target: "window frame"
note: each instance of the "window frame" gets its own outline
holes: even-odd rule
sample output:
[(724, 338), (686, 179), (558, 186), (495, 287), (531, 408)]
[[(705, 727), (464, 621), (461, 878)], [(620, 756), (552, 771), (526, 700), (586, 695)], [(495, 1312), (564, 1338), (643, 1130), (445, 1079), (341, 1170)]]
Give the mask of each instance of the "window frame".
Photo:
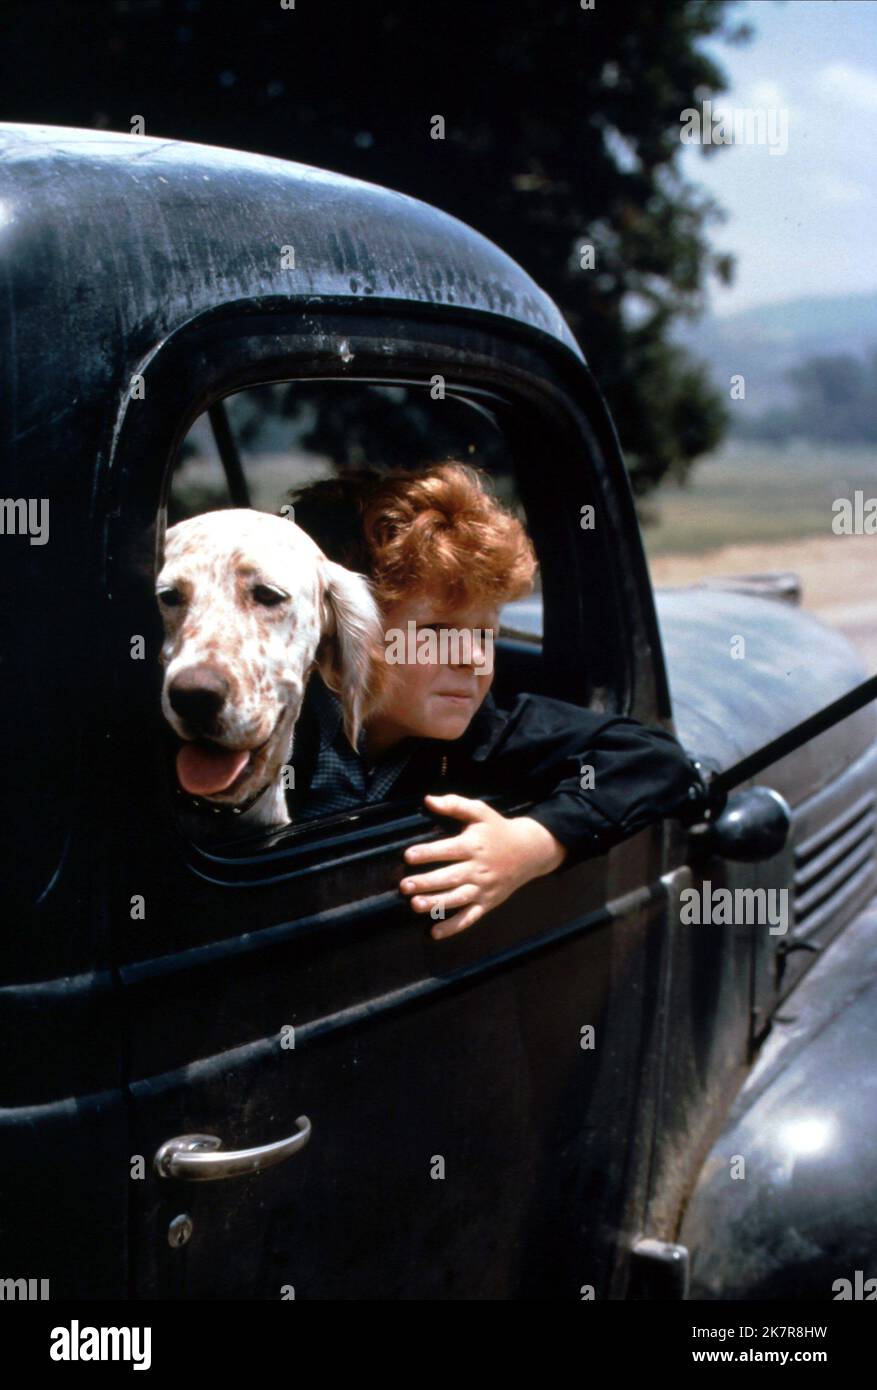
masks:
[[(145, 413), (138, 402), (126, 402), (107, 483), (105, 581), (118, 598), (117, 615), (131, 614), (134, 630), (150, 632), (154, 652), (162, 630), (151, 584), (160, 560), (170, 482), (182, 442), (195, 420), (215, 403), (248, 387), (308, 379), (426, 387), (438, 371), (445, 377), (447, 392), (474, 404), (488, 403), (507, 442), (529, 528), (537, 549), (543, 583), (543, 660), (547, 684), (555, 696), (588, 707), (596, 689), (603, 708), (628, 713), (633, 695), (637, 623), (629, 621), (630, 576), (618, 572), (623, 553), (604, 540), (617, 535), (604, 454), (614, 435), (599, 440), (564, 378), (572, 370), (581, 392), (583, 367), (543, 335), (483, 314), (450, 315), (416, 307), (332, 303), (291, 310), (286, 300), (281, 306), (252, 305), (210, 312), (164, 343), (143, 367)], [(386, 847), (434, 833), (435, 820), (391, 801), (263, 834), (250, 852), (242, 837), (227, 846), (196, 845), (175, 826), (170, 834), (195, 872), (216, 882), (273, 882), (283, 859), (290, 874), (307, 859), (352, 840)], [(154, 726), (161, 680), (119, 664), (121, 706), (142, 714), (141, 738)], [(579, 506), (594, 504), (603, 539), (601, 566), (587, 546), (580, 545)], [(589, 672), (585, 657), (595, 646), (585, 624), (584, 593), (594, 600), (595, 590), (603, 618), (602, 643)], [(154, 813), (175, 820), (166, 767), (155, 779), (150, 798)], [(534, 463), (533, 448), (547, 436), (556, 454)], [(562, 560), (544, 542), (563, 537)], [(133, 625), (123, 621), (119, 641)]]

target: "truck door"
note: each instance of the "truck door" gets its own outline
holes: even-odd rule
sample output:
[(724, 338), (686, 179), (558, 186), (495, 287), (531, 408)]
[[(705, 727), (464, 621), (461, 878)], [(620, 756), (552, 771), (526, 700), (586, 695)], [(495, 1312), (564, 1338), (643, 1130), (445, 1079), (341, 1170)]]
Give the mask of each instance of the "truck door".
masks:
[[(219, 848), (193, 843), (179, 829), (162, 757), (157, 672), (146, 663), (120, 663), (119, 719), (114, 735), (117, 764), (136, 769), (136, 793), (119, 799), (116, 908), (133, 1154), (143, 1157), (143, 1179), (131, 1182), (131, 1293), (136, 1298), (569, 1298), (617, 1296), (626, 1279), (626, 1250), (639, 1228), (651, 1145), (665, 946), (664, 829), (657, 825), (606, 856), (533, 882), (468, 932), (437, 943), (397, 892), (404, 846), (437, 830), (416, 806), (392, 803)], [(368, 384), (426, 394), (431, 371), (442, 370), (452, 391), (500, 424), (542, 566), (545, 644), (510, 644), (508, 670), (529, 668), (534, 683), (573, 699), (622, 699), (639, 617), (611, 587), (620, 553), (598, 468), (599, 446), (579, 422), (538, 400), (552, 369), (532, 351), (492, 333), (389, 320), (371, 325), (325, 323), (320, 350), (329, 355), (337, 330)], [(118, 502), (110, 556), (119, 643), (138, 632), (157, 654), (153, 542), (162, 525), (163, 476), (193, 415), (195, 366), (202, 408), (205, 388), (290, 380), (306, 356), (316, 377), (335, 370), (298, 328), (236, 323), (226, 331), (215, 320), (153, 358), (137, 423), (120, 433)], [(581, 511), (594, 502), (601, 556), (582, 548)], [(529, 373), (527, 396), (511, 396), (503, 363), (510, 358)], [(229, 1150), (239, 1156), (218, 1175), (215, 1166)], [(637, 697), (648, 691), (650, 672), (641, 669)]]

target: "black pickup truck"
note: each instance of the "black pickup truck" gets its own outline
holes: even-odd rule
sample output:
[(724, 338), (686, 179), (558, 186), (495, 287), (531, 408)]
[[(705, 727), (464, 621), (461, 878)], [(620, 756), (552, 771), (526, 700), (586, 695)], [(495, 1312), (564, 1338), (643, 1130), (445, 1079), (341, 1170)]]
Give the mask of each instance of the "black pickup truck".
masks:
[[(875, 817), (877, 746), (873, 705), (842, 700), (866, 675), (846, 641), (799, 610), (793, 584), (745, 581), (653, 594), (617, 436), (583, 354), (555, 305), (505, 253), (453, 217), (399, 193), (310, 167), (230, 150), (102, 131), (0, 125), (3, 644), (5, 916), (0, 974), (0, 1280), (48, 1280), (52, 1299), (834, 1299), (836, 1281), (877, 1272)], [(412, 420), (488, 464), (526, 520), (540, 557), (540, 593), (505, 610), (494, 691), (499, 702), (527, 689), (672, 729), (723, 794), (695, 826), (664, 820), (601, 856), (533, 881), (473, 929), (437, 943), (398, 892), (404, 846), (437, 833), (420, 804), (390, 802), (222, 845), (195, 843), (181, 826), (161, 749), (155, 573), (167, 521), (220, 505), (276, 508), (304, 466), (332, 471), (331, 421), (405, 445)], [(273, 446), (250, 448), (257, 393), (277, 406)], [(298, 402), (322, 423), (310, 454)], [(781, 740), (826, 706), (829, 716)]]

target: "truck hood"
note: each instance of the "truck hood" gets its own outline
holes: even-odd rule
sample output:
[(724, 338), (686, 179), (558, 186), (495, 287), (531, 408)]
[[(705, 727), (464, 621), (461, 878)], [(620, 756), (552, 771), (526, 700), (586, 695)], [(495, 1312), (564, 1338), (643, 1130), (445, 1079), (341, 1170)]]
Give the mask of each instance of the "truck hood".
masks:
[[(688, 751), (724, 770), (855, 687), (870, 674), (849, 640), (810, 614), (774, 598), (755, 596), (736, 591), (694, 587), (655, 591), (656, 611), (664, 649), (676, 734)], [(872, 703), (773, 766), (758, 779), (778, 789), (793, 806), (836, 779), (877, 737), (877, 713)], [(534, 596), (503, 608), (503, 627), (530, 636), (542, 636), (542, 597)]]
[[(655, 592), (656, 608), (663, 643), (677, 736), (689, 751), (707, 757), (724, 770), (859, 684), (869, 674), (849, 640), (810, 614), (770, 598), (694, 587)], [(834, 779), (877, 738), (877, 716), (871, 704), (774, 765), (759, 780), (768, 781), (794, 805)]]

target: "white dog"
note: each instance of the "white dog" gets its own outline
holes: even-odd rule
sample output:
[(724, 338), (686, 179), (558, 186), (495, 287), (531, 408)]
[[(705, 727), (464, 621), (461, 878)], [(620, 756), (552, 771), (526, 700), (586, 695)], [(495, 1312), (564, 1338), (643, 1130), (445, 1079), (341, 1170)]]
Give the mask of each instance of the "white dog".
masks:
[(381, 639), (380, 617), (366, 580), (328, 559), (295, 522), (254, 510), (234, 509), (206, 513), (169, 528), (156, 591), (164, 622), (162, 711), (182, 743), (175, 758), (178, 785), (199, 809), (239, 816), (237, 825), (273, 827), (289, 824), (282, 769), (291, 762), (294, 730), (308, 677), (315, 665), (343, 702), (345, 734), (356, 749)]

